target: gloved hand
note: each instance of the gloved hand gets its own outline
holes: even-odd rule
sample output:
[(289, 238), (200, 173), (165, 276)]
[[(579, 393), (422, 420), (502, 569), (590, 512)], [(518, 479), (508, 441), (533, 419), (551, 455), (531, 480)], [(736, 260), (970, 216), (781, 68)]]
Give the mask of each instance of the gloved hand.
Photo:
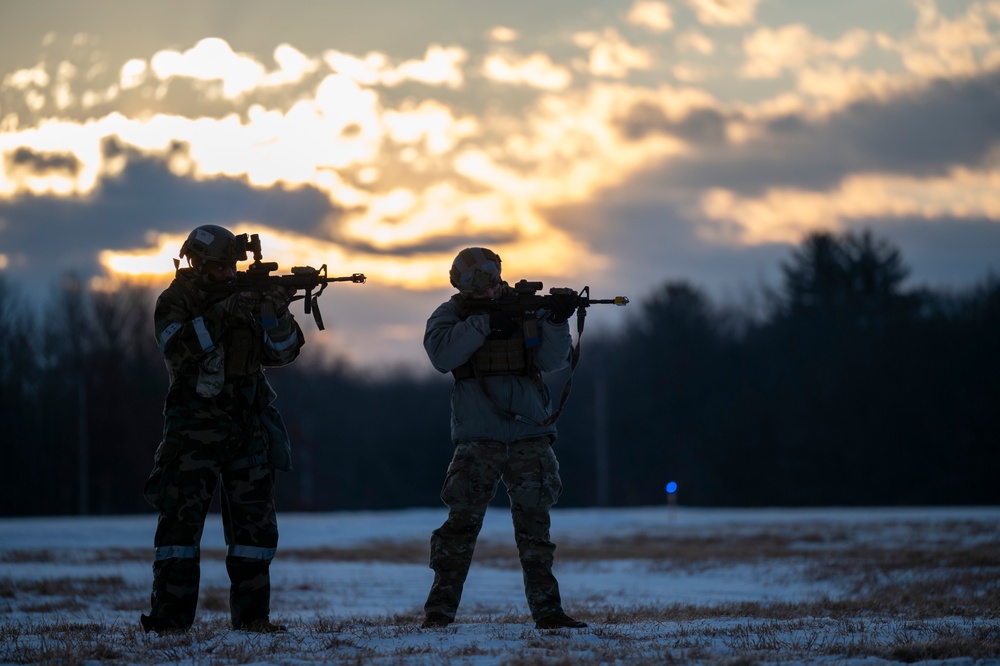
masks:
[(489, 313), (489, 320), (491, 333), (497, 335), (504, 337), (511, 335), (515, 330), (519, 323), (515, 317), (509, 313), (499, 310), (494, 310)]
[(561, 324), (567, 321), (577, 309), (574, 302), (570, 298), (562, 297), (555, 297), (552, 301), (549, 309), (550, 313), (547, 319), (554, 324)]
[(288, 305), (295, 291), (276, 285), (270, 287), (262, 294), (259, 307), (260, 321), (265, 330), (271, 330), (277, 326), (280, 318), (288, 312)]
[(259, 295), (252, 292), (240, 292), (232, 294), (222, 301), (222, 307), (225, 312), (232, 316), (246, 320), (251, 320), (259, 310)]
[(286, 288), (278, 285), (267, 288), (267, 290), (262, 294), (262, 301), (270, 303), (274, 312), (278, 316), (283, 315), (295, 293), (295, 290)]

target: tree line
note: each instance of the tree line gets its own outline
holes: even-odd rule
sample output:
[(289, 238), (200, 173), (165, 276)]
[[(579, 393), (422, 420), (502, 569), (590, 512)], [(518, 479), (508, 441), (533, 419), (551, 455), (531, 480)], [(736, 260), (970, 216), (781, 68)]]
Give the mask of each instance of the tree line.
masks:
[[(1000, 499), (995, 470), (1000, 469), (1000, 279), (987, 275), (979, 284), (958, 291), (906, 286), (907, 268), (898, 248), (868, 232), (810, 234), (781, 265), (781, 284), (760, 290), (750, 305), (720, 305), (689, 281), (666, 282), (626, 313), (628, 324), (615, 333), (586, 334), (556, 443), (565, 489), (560, 506), (618, 506), (664, 504), (666, 483), (676, 482), (679, 503), (706, 506), (770, 506), (996, 504)], [(39, 317), (21, 298), (16, 288), (0, 276), (0, 475), (0, 513), (6, 515), (151, 512), (140, 494), (161, 434), (166, 374), (151, 332), (153, 293), (136, 286), (110, 293), (89, 291), (74, 277), (65, 277)], [(278, 475), (278, 510), (357, 510), (439, 505), (438, 493), (449, 458), (450, 377), (407, 374), (369, 378), (343, 362), (326, 368), (297, 364), (268, 373), (292, 437), (295, 471)], [(569, 376), (566, 371), (545, 378), (555, 401)], [(507, 503), (501, 486), (496, 503)]]

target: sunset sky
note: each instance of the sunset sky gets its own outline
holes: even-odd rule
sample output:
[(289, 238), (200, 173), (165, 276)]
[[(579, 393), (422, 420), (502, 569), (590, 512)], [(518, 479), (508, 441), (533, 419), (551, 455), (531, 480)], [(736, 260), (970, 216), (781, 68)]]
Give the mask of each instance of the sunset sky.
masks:
[[(282, 266), (329, 264), (331, 274), (366, 273), (367, 285), (334, 285), (324, 295), (325, 333), (302, 317), (303, 329), (317, 348), (368, 366), (424, 361), (420, 342), (426, 317), (451, 293), (446, 273), (458, 249), (486, 244), (503, 256), (505, 278), (541, 280), (546, 286), (590, 287), (595, 298), (624, 294), (636, 302), (668, 280), (684, 279), (732, 302), (778, 278), (780, 261), (812, 230), (870, 229), (900, 247), (915, 284), (960, 288), (1000, 270), (1000, 0), (607, 0), (344, 2), (250, 0), (75, 3), (37, 0), (0, 3), (0, 271), (30, 294), (71, 271), (103, 290), (129, 278), (166, 286), (179, 245), (194, 226), (210, 223), (261, 236), (266, 257)], [(594, 310), (587, 326), (614, 327), (628, 312)]]

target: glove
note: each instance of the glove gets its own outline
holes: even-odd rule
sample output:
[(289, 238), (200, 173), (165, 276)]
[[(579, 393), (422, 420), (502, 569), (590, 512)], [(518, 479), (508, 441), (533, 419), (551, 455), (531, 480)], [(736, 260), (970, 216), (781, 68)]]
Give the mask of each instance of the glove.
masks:
[(295, 290), (276, 285), (267, 289), (262, 295), (262, 300), (271, 304), (274, 312), (277, 316), (283, 315), (294, 295)]
[(288, 305), (291, 299), (294, 294), (294, 290), (290, 290), (280, 286), (276, 285), (270, 287), (262, 294), (260, 304), (260, 320), (263, 327), (267, 330), (275, 328), (279, 323), (279, 319), (288, 312)]
[(577, 310), (576, 305), (570, 298), (556, 297), (553, 300), (549, 309), (550, 313), (548, 319), (551, 323), (559, 325), (566, 322), (569, 318)]
[(230, 315), (240, 319), (247, 320), (252, 320), (259, 308), (259, 299), (258, 295), (251, 292), (239, 292), (232, 294), (222, 301), (222, 309)]
[(489, 313), (489, 320), (491, 333), (503, 337), (509, 336), (514, 332), (517, 327), (519, 322), (509, 313), (499, 310), (494, 310)]

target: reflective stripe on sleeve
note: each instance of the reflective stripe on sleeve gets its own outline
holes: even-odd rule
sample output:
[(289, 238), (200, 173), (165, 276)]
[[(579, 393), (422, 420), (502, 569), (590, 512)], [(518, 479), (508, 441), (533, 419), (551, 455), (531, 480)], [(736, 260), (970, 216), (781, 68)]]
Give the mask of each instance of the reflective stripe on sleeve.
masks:
[(262, 560), (269, 562), (272, 560), (276, 552), (276, 548), (266, 548), (242, 545), (231, 545), (228, 549), (228, 555), (231, 556)]
[(170, 339), (182, 328), (182, 324), (175, 322), (164, 329), (160, 336), (159, 347), (162, 354)]
[(155, 561), (175, 558), (184, 559), (197, 559), (200, 554), (200, 550), (199, 546), (163, 546), (155, 548)]
[(214, 349), (214, 344), (205, 324), (203, 317), (200, 316), (191, 321), (197, 336), (203, 352), (207, 352)]
[(276, 351), (283, 351), (289, 348), (296, 342), (297, 336), (294, 332), (285, 342), (275, 343), (271, 339), (265, 330), (264, 335), (265, 344), (270, 348)]

